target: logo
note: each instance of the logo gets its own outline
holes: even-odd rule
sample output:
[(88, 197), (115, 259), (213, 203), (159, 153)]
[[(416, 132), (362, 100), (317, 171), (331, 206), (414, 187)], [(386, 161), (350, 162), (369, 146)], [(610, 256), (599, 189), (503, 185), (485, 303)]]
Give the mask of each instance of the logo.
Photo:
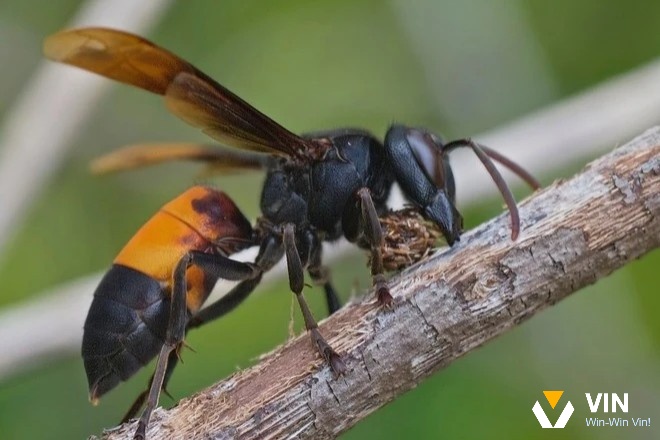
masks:
[(599, 409), (600, 404), (603, 397), (604, 397), (604, 411), (602, 412), (608, 413), (609, 411), (608, 407), (609, 399), (610, 394), (611, 396), (611, 404), (612, 412), (617, 413), (617, 404), (620, 410), (625, 413), (628, 413), (628, 393), (624, 393), (624, 397), (623, 401), (616, 393), (597, 393), (597, 396), (593, 399), (590, 393), (585, 393), (589, 408), (592, 413), (596, 413)]
[[(542, 428), (564, 428), (574, 411), (574, 407), (569, 400), (556, 422), (554, 426), (551, 423), (543, 409), (537, 400), (532, 409), (534, 414), (536, 417)], [(555, 408), (564, 391), (543, 391), (546, 398), (552, 409), (556, 409)]]

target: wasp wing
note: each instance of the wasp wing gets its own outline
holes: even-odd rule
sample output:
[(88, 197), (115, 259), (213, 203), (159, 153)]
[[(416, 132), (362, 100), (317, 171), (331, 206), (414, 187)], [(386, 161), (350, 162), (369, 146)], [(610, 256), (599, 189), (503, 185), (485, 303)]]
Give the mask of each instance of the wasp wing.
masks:
[(126, 32), (104, 28), (82, 28), (60, 32), (47, 38), (44, 43), (44, 53), (50, 59), (79, 67), (97, 74), (165, 96), (170, 110), (185, 121), (200, 128), (210, 136), (226, 144), (237, 148), (304, 159), (307, 149), (315, 147), (313, 142), (303, 139), (284, 128), (186, 61), (145, 39)]
[(165, 94), (166, 105), (171, 112), (190, 124), (199, 128), (206, 134), (224, 144), (239, 146), (249, 150), (267, 152), (283, 153), (290, 157), (304, 157), (304, 152), (314, 145), (312, 141), (305, 140), (291, 133), (264, 115), (224, 88), (199, 76), (185, 72), (178, 75), (169, 86)]
[(94, 160), (90, 165), (91, 170), (96, 174), (105, 174), (159, 164), (166, 162), (184, 160), (204, 162), (208, 164), (211, 169), (223, 172), (227, 171), (251, 169), (256, 170), (263, 169), (266, 165), (267, 158), (261, 154), (228, 150), (216, 146), (190, 143), (155, 143), (151, 144), (142, 144), (130, 145), (111, 152)]

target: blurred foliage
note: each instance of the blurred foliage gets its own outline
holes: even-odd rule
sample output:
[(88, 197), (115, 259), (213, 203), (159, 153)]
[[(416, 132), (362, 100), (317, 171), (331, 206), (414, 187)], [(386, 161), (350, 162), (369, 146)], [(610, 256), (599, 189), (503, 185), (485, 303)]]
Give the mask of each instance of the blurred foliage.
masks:
[[(333, 1), (198, 1), (175, 2), (164, 20), (149, 37), (191, 61), (269, 115), (296, 132), (345, 125), (362, 126), (381, 134), (394, 119), (457, 135), (471, 134), (505, 121), (653, 59), (660, 51), (660, 35), (657, 31), (660, 2), (627, 1), (522, 0), (502, 3), (495, 13), (490, 2), (337, 0)], [(660, 258), (657, 251), (578, 294), (453, 365), (346, 433), (346, 439), (426, 438), (556, 438), (557, 432), (540, 429), (529, 409), (544, 389), (564, 389), (576, 407), (576, 414), (561, 438), (620, 439), (622, 430), (585, 428), (580, 418), (587, 413), (583, 392), (630, 392), (632, 416), (647, 417), (660, 412), (660, 324), (655, 315), (660, 308), (657, 270)], [(35, 204), (30, 215), (14, 237), (0, 270), (3, 289), (0, 305), (17, 303), (55, 284), (106, 268), (135, 229), (169, 198), (200, 178), (196, 166), (172, 165), (111, 177), (91, 178), (85, 167), (89, 159), (124, 143), (161, 140), (204, 140), (204, 136), (169, 115), (156, 97), (119, 85), (103, 100), (87, 128), (80, 133), (68, 163)], [(82, 361), (76, 357), (45, 364), (0, 384), (0, 430), (3, 439), (80, 438), (115, 424), (151, 374), (148, 368), (105, 398), (97, 409), (88, 405)], [(233, 314), (190, 335), (189, 342), (198, 353), (186, 353), (169, 389), (178, 400), (253, 362), (256, 356), (286, 339), (292, 296), (281, 282), (263, 289)], [(3, 65), (0, 84), (0, 110), (5, 116), (33, 68), (40, 62), (41, 38), (63, 27), (80, 2), (69, 0), (46, 6), (35, 0), (4, 0), (0, 5), (0, 55)], [(228, 191), (251, 218), (258, 216), (258, 175), (213, 178), (213, 183)], [(355, 271), (365, 262), (361, 255), (349, 257), (332, 268), (337, 286), (345, 299), (358, 285), (360, 294), (368, 284), (367, 270)], [(470, 227), (496, 214), (501, 208), (497, 199), (464, 210)], [(657, 431), (628, 428), (625, 438), (657, 438)], [(317, 316), (325, 314), (320, 294), (312, 290), (308, 295)], [(508, 41), (524, 41), (524, 50), (508, 54)], [(559, 169), (554, 176), (542, 176), (547, 182), (571, 172)], [(502, 112), (480, 112), (480, 102)], [(438, 88), (444, 79), (457, 87)]]

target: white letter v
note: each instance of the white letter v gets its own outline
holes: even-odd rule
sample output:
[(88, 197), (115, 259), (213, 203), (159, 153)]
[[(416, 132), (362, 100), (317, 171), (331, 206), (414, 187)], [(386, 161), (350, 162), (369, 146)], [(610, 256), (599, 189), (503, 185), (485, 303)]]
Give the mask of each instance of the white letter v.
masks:
[(590, 393), (585, 393), (586, 399), (587, 397), (589, 407), (592, 413), (593, 413), (597, 412), (600, 402), (602, 396), (602, 392), (597, 394), (597, 398), (595, 402), (593, 402), (591, 398)]

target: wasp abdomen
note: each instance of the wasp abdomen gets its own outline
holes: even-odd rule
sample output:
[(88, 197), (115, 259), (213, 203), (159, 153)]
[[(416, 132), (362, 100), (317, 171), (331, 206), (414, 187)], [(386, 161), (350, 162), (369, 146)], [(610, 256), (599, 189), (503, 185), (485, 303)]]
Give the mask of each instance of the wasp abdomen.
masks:
[(93, 301), (85, 323), (82, 350), (82, 354), (88, 379), (91, 401), (95, 400), (116, 386), (119, 382), (127, 379), (156, 356), (164, 342), (170, 306), (170, 300), (164, 293), (160, 284), (152, 278), (136, 270), (120, 265), (115, 264), (106, 274), (95, 292)]

